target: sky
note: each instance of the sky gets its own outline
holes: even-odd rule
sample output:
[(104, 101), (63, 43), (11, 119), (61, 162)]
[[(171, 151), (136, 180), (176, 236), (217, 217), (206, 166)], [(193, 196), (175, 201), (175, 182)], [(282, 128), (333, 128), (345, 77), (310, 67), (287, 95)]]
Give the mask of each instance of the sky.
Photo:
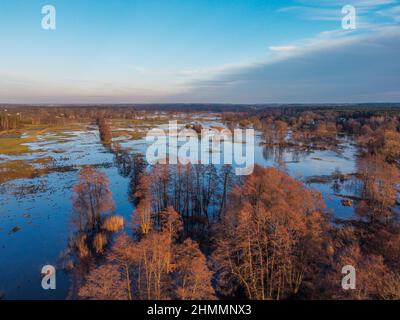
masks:
[[(365, 102), (400, 102), (400, 0), (128, 0), (28, 0), (0, 0), (0, 103), (222, 103), (342, 103)], [(56, 30), (42, 29), (42, 8), (46, 5), (53, 5), (56, 10)], [(356, 10), (356, 28), (349, 30), (342, 29), (342, 7), (351, 4)]]

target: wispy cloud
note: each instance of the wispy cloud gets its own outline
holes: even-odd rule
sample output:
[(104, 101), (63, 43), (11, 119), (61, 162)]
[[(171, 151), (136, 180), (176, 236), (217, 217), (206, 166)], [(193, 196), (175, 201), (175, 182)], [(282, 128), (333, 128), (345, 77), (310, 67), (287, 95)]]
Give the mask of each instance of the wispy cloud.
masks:
[(364, 21), (364, 28), (367, 24), (367, 22), (373, 20), (378, 15), (381, 17), (386, 17), (395, 18), (398, 13), (396, 4), (398, 4), (398, 0), (338, 0), (334, 1), (330, 0), (297, 0), (295, 6), (288, 6), (278, 9), (279, 12), (292, 12), (298, 15), (301, 19), (319, 21), (338, 21), (343, 17), (341, 10), (344, 5), (353, 5), (356, 9), (358, 18)]
[(396, 22), (400, 22), (400, 6), (393, 6), (395, 7), (391, 7), (377, 11), (377, 14), (391, 19)]
[(385, 26), (365, 34), (346, 34), (341, 30), (334, 30), (321, 33), (312, 38), (303, 40), (287, 46), (291, 50), (275, 50), (274, 55), (264, 61), (250, 64), (238, 70), (227, 70), (216, 77), (199, 79), (192, 82), (189, 92), (174, 96), (174, 101), (225, 102), (257, 103), (334, 102), (399, 101), (400, 97), (400, 62), (397, 58), (400, 54), (400, 27), (392, 26)]
[(297, 49), (297, 46), (292, 45), (288, 45), (286, 46), (271, 46), (268, 48), (272, 51), (279, 52), (292, 52)]
[[(244, 103), (283, 102), (351, 102), (374, 101), (400, 101), (400, 71), (400, 63), (396, 57), (400, 55), (400, 26), (387, 24), (377, 25), (370, 24), (367, 32), (355, 32), (337, 29), (320, 32), (313, 37), (301, 39), (284, 45), (270, 46), (263, 60), (244, 61), (233, 64), (181, 70), (167, 72), (168, 76), (179, 79), (179, 90), (170, 90), (164, 97), (164, 101), (179, 102), (239, 102)], [(144, 73), (152, 71), (139, 70)]]
[(288, 7), (284, 7), (278, 10), (280, 12), (292, 12), (297, 14), (303, 19), (309, 20), (328, 21), (339, 21), (341, 18), (341, 12), (340, 7), (336, 8), (324, 8), (305, 6), (292, 6)]
[(342, 6), (351, 4), (352, 5), (359, 7), (370, 8), (388, 5), (394, 4), (398, 2), (397, 0), (296, 0), (296, 2), (302, 5), (309, 6)]

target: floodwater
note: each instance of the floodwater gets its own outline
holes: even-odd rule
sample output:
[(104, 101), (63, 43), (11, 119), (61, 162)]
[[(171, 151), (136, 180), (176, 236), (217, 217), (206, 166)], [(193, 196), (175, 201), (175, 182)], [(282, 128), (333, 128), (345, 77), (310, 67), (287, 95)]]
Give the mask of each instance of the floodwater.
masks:
[[(52, 157), (52, 170), (47, 174), (36, 178), (11, 180), (0, 185), (0, 297), (7, 299), (66, 299), (70, 284), (68, 273), (63, 271), (60, 264), (60, 255), (67, 246), (69, 237), (74, 230), (72, 219), (73, 213), (71, 199), (72, 186), (77, 182), (79, 166), (94, 165), (108, 176), (117, 214), (123, 216), (129, 222), (134, 208), (129, 199), (128, 187), (130, 179), (120, 175), (114, 163), (114, 154), (101, 144), (96, 126), (87, 125), (87, 127), (79, 131), (63, 132), (63, 136), (57, 136), (53, 133), (48, 133), (38, 136), (37, 141), (28, 144), (31, 150), (40, 151), (16, 156), (7, 156), (0, 153), (0, 163), (18, 159), (31, 161), (43, 157)], [(255, 162), (264, 166), (283, 166), (287, 173), (305, 182), (308, 177), (331, 175), (336, 169), (343, 173), (355, 173), (355, 159), (356, 149), (345, 139), (340, 146), (340, 152), (328, 151), (299, 152), (292, 149), (267, 148), (261, 144), (261, 137), (259, 133), (256, 137)], [(325, 183), (312, 183), (308, 185), (321, 192), (328, 208), (338, 217), (345, 218), (353, 214), (353, 208), (342, 206), (340, 194), (352, 194), (346, 183), (333, 186), (332, 182)], [(41, 286), (41, 267), (48, 264), (57, 266), (57, 290), (43, 290)], [(146, 146), (144, 139), (132, 140), (121, 138), (116, 139), (123, 148), (127, 148), (131, 152), (145, 152)], [(205, 120), (201, 116), (202, 126), (223, 126), (216, 117)], [(166, 128), (162, 124), (159, 128)]]

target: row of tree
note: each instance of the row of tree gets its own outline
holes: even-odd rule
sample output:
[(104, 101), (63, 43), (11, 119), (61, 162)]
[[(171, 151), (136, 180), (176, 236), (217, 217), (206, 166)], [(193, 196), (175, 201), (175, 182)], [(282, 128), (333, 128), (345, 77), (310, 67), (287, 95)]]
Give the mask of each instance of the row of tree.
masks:
[(269, 109), (250, 113), (222, 113), (222, 120), (231, 127), (240, 126), (246, 127), (250, 126), (262, 131), (266, 145), (274, 145), (285, 146), (293, 144), (321, 148), (336, 146), (338, 134), (347, 134), (355, 137), (358, 144), (367, 152), (371, 154), (382, 154), (390, 161), (396, 161), (400, 154), (400, 112), (396, 109), (373, 109), (357, 110), (336, 108), (332, 109), (308, 109), (292, 107), (294, 108)]
[(21, 118), (21, 114), (19, 113), (10, 113), (9, 114), (7, 110), (5, 111), (0, 111), (0, 131), (14, 130), (22, 127)]
[(112, 141), (112, 132), (110, 127), (104, 117), (99, 117), (97, 120), (97, 124), (99, 129), (100, 139), (104, 144), (110, 144)]

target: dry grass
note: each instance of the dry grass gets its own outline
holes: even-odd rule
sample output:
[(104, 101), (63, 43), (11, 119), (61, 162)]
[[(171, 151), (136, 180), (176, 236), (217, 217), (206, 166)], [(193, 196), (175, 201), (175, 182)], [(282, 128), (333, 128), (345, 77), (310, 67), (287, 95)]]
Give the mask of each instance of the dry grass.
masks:
[(33, 178), (41, 176), (49, 172), (49, 168), (44, 165), (48, 164), (54, 160), (50, 157), (46, 157), (31, 161), (25, 160), (17, 160), (9, 161), (4, 163), (0, 163), (0, 183), (3, 183), (12, 180), (16, 179)]
[(124, 218), (121, 216), (110, 216), (103, 222), (102, 227), (105, 230), (111, 232), (116, 232), (121, 230), (124, 226)]
[(31, 138), (21, 138), (17, 137), (7, 138), (2, 137), (1, 139), (0, 137), (0, 154), (14, 155), (23, 154), (29, 152), (29, 147), (22, 144), (31, 142), (34, 140)]
[(134, 131), (120, 130), (115, 130), (117, 131), (113, 131), (112, 134), (113, 138), (126, 137), (125, 141), (126, 140), (139, 140), (145, 137), (145, 132)]
[[(0, 134), (0, 154), (17, 155), (26, 153), (31, 152), (29, 146), (24, 145), (27, 143), (31, 143), (36, 141), (38, 135), (46, 133), (50, 129), (44, 128), (38, 128), (34, 129), (20, 129), (12, 131), (5, 131)], [(22, 133), (26, 133), (28, 135), (22, 138)]]
[(87, 239), (87, 235), (83, 233), (82, 233), (78, 235), (78, 236), (71, 240), (72, 244), (70, 245), (76, 248), (78, 252), (80, 257), (83, 258), (87, 257), (90, 255), (90, 251), (87, 245), (86, 241)]
[(101, 253), (103, 252), (105, 247), (107, 244), (107, 237), (105, 233), (100, 233), (96, 234), (93, 240), (93, 246), (96, 252), (97, 253)]
[[(73, 137), (73, 135), (63, 132), (67, 130), (72, 131), (82, 129), (82, 125), (79, 126), (70, 124), (72, 125), (57, 127), (47, 127), (31, 125), (28, 125), (21, 129), (0, 132), (0, 154), (14, 155), (18, 155), (23, 154), (30, 152), (39, 152), (40, 150), (33, 151), (25, 144), (30, 143), (37, 141), (38, 135), (42, 135), (46, 133), (53, 133), (56, 135), (52, 136), (45, 137), (45, 140), (51, 140), (70, 137)], [(25, 137), (21, 137), (24, 132), (26, 135)]]

